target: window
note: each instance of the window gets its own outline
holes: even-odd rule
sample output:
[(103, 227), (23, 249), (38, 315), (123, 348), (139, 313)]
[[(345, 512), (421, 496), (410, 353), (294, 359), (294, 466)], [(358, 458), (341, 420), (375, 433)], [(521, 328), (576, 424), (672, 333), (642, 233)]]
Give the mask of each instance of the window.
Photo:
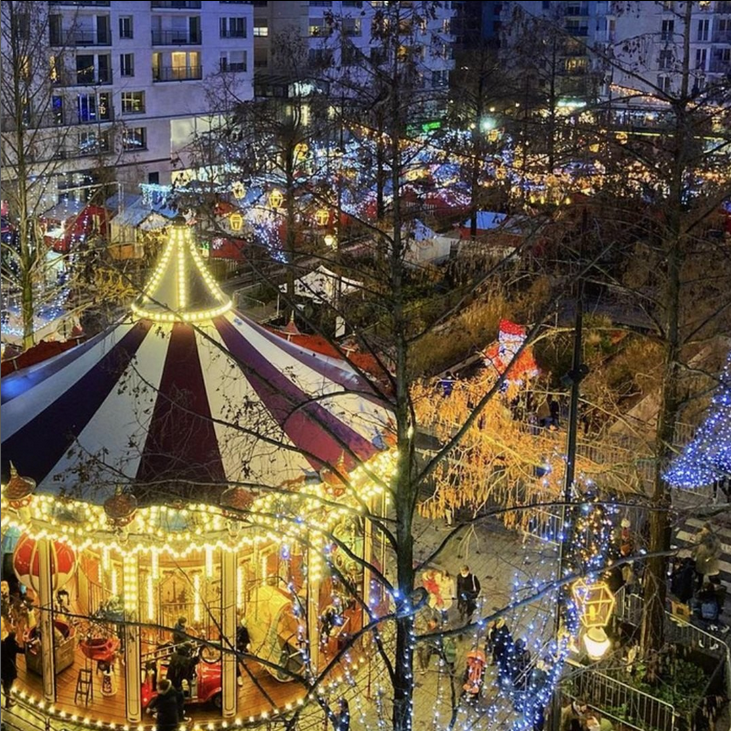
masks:
[(104, 130), (100, 132), (95, 129), (88, 129), (90, 130), (80, 131), (78, 135), (78, 150), (80, 155), (91, 155), (102, 152), (108, 152), (110, 148), (109, 141), (109, 135), (108, 131)]
[(310, 65), (321, 67), (328, 66), (332, 64), (333, 53), (332, 49), (310, 49), (308, 57)]
[(361, 36), (361, 23), (360, 19), (348, 18), (344, 18), (342, 21), (342, 30), (344, 35), (352, 37)]
[(447, 85), (449, 80), (449, 70), (441, 70), (439, 71), (433, 71), (431, 77), (432, 88), (440, 88)]
[(49, 26), (50, 46), (58, 46), (63, 45), (63, 29), (62, 16), (57, 14), (51, 14), (48, 19), (49, 21)]
[(109, 121), (111, 117), (110, 93), (101, 93), (97, 95), (92, 93), (86, 93), (77, 95), (77, 104), (78, 122), (82, 123), (86, 123), (102, 121)]
[(264, 37), (269, 35), (268, 19), (254, 19), (253, 34), (256, 37)]
[(246, 38), (246, 19), (243, 17), (230, 17), (228, 18), (220, 18), (220, 38)]
[(267, 49), (263, 48), (254, 48), (254, 68), (266, 68), (268, 65), (268, 60)]
[(110, 57), (106, 55), (81, 54), (76, 56), (76, 83), (80, 85), (102, 84), (111, 83), (112, 78), (110, 64)]
[(148, 184), (153, 185), (159, 185), (160, 181), (160, 175), (158, 171), (148, 172)]
[(568, 58), (565, 62), (565, 69), (568, 74), (580, 74), (586, 72), (588, 65), (588, 59), (585, 57), (577, 57), (575, 58)]
[(666, 19), (662, 21), (661, 32), (661, 39), (665, 41), (669, 41), (673, 40), (674, 32), (674, 19)]
[(707, 48), (702, 48), (700, 49), (696, 49), (695, 60), (695, 68), (698, 70), (706, 70), (707, 54)]
[(220, 67), (221, 71), (240, 72), (245, 72), (247, 69), (247, 59), (245, 50), (240, 50), (238, 51), (230, 51), (221, 53), (220, 62)]
[(661, 50), (659, 54), (658, 65), (659, 68), (665, 70), (672, 68), (674, 60), (674, 55), (672, 50)]
[(122, 92), (121, 97), (121, 104), (122, 112), (126, 114), (136, 114), (145, 112), (145, 95), (144, 91), (138, 91), (134, 92)]
[(665, 93), (669, 94), (671, 90), (672, 77), (665, 75), (659, 75), (657, 84), (660, 90)]
[(119, 37), (122, 39), (133, 39), (133, 16), (120, 16), (119, 21)]
[(122, 131), (122, 146), (125, 151), (129, 151), (142, 150), (146, 149), (146, 128), (142, 127), (138, 127), (134, 128), (127, 128)]
[(56, 125), (64, 125), (64, 101), (63, 97), (54, 95), (52, 99), (51, 107), (53, 123)]
[(451, 31), (451, 20), (449, 18), (442, 20), (442, 32), (448, 35)]
[(710, 21), (708, 18), (698, 20), (697, 37), (697, 41), (708, 41), (709, 37), (709, 33)]
[(134, 54), (130, 53), (126, 54), (120, 54), (120, 73), (122, 77), (134, 77)]
[(351, 43), (347, 43), (343, 45), (341, 52), (341, 65), (346, 66), (351, 66), (356, 64), (360, 55), (357, 48)]
[(330, 26), (325, 18), (310, 18), (309, 33), (310, 36), (326, 36), (330, 34)]

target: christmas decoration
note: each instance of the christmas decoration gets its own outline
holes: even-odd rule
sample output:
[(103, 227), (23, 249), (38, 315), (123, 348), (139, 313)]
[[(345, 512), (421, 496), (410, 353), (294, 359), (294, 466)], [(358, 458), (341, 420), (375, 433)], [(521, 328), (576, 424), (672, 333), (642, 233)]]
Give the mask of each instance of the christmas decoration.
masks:
[(664, 477), (672, 486), (688, 489), (694, 489), (721, 481), (731, 479), (731, 352), (720, 378), (720, 383), (713, 395), (707, 416), (694, 438), (685, 448), (680, 456), (671, 464)]
[[(13, 556), (13, 568), (18, 579), (22, 583), (38, 592), (40, 587), (39, 580), (39, 565), (38, 542), (28, 534), (23, 534), (18, 541)], [(51, 545), (50, 556), (53, 591), (56, 591), (65, 585), (72, 577), (76, 569), (76, 556), (74, 550), (67, 544), (60, 541), (53, 541)]]

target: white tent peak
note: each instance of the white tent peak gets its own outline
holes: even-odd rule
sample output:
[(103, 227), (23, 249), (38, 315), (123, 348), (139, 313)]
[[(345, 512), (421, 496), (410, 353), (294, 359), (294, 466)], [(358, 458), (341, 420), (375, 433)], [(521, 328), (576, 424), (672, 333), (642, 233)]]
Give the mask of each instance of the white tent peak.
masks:
[(173, 221), (168, 230), (168, 240), (153, 272), (146, 284), (143, 292), (132, 305), (132, 312), (140, 318), (166, 322), (198, 322), (216, 317), (231, 309), (231, 301), (218, 285), (208, 270), (192, 238), (190, 230), (181, 216)]

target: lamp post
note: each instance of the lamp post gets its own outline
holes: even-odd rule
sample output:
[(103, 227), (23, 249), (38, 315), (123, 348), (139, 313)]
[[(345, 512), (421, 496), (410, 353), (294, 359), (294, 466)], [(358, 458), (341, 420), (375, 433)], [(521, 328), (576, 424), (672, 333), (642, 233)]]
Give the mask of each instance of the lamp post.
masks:
[[(571, 536), (567, 524), (567, 518), (570, 514), (570, 504), (573, 500), (578, 427), (578, 409), (581, 382), (589, 372), (582, 360), (583, 300), (583, 278), (579, 277), (576, 287), (574, 338), (571, 370), (568, 375), (571, 382), (571, 391), (568, 424), (565, 479), (560, 523), (562, 532), (559, 547), (557, 579), (562, 580), (567, 571), (568, 563), (567, 558), (571, 543)], [(552, 700), (551, 727), (554, 731), (558, 731), (560, 726), (561, 704), (560, 683), (557, 683)], [(555, 636), (558, 636), (562, 628), (564, 611), (567, 603), (567, 589), (560, 588), (555, 619)], [(588, 213), (585, 207), (582, 214), (582, 220), (579, 250), (579, 267), (581, 262), (588, 225)]]

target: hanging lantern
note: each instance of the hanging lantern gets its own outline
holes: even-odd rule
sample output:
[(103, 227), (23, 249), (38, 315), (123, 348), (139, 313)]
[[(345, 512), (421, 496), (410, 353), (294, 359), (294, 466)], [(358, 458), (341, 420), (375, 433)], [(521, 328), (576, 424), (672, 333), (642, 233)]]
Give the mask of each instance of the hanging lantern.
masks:
[(583, 639), (585, 647), (590, 658), (594, 660), (598, 660), (602, 658), (610, 647), (611, 643), (604, 629), (600, 627), (591, 627), (584, 635)]
[(246, 194), (246, 190), (245, 187), (241, 181), (237, 181), (232, 184), (231, 190), (234, 197), (239, 200), (244, 198)]
[(229, 225), (232, 231), (241, 231), (243, 224), (243, 216), (239, 213), (232, 213), (229, 217)]
[(254, 496), (251, 491), (246, 488), (238, 486), (232, 486), (225, 490), (220, 497), (219, 503), (222, 508), (231, 510), (226, 514), (233, 518), (240, 517), (240, 512), (249, 510), (254, 500)]
[(273, 189), (269, 196), (269, 200), (270, 206), (274, 209), (278, 209), (283, 203), (284, 197), (281, 191), (277, 189)]
[(20, 476), (11, 461), (10, 468), (11, 476), (6, 488), (5, 493), (9, 506), (17, 510), (28, 506), (32, 501), (34, 491), (36, 487), (36, 482), (30, 478)]
[(614, 610), (616, 601), (614, 596), (606, 583), (601, 581), (588, 582), (584, 579), (580, 579), (572, 586), (572, 593), (579, 611), (582, 624), (588, 628), (601, 628), (606, 626)]
[(318, 209), (315, 214), (315, 221), (318, 226), (324, 226), (328, 224), (330, 217), (329, 210), (322, 208), (324, 209)]
[(319, 473), (326, 493), (335, 498), (339, 498), (345, 493), (346, 487), (342, 479), (347, 477), (347, 469), (344, 452), (342, 452), (334, 469), (326, 467)]
[(309, 147), (307, 143), (302, 142), (297, 144), (294, 149), (295, 159), (299, 159), (299, 160), (303, 159), (307, 155), (309, 151)]
[(137, 501), (134, 495), (123, 491), (121, 487), (118, 487), (114, 495), (109, 498), (104, 502), (103, 507), (109, 523), (114, 528), (122, 528), (130, 524), (134, 518), (137, 508)]
[[(40, 590), (39, 573), (39, 558), (37, 541), (28, 534), (23, 534), (18, 541), (13, 556), (13, 568), (19, 581), (37, 592)], [(52, 588), (54, 592), (63, 587), (73, 576), (76, 566), (76, 558), (74, 550), (67, 544), (60, 541), (51, 542), (50, 558), (52, 579)]]

